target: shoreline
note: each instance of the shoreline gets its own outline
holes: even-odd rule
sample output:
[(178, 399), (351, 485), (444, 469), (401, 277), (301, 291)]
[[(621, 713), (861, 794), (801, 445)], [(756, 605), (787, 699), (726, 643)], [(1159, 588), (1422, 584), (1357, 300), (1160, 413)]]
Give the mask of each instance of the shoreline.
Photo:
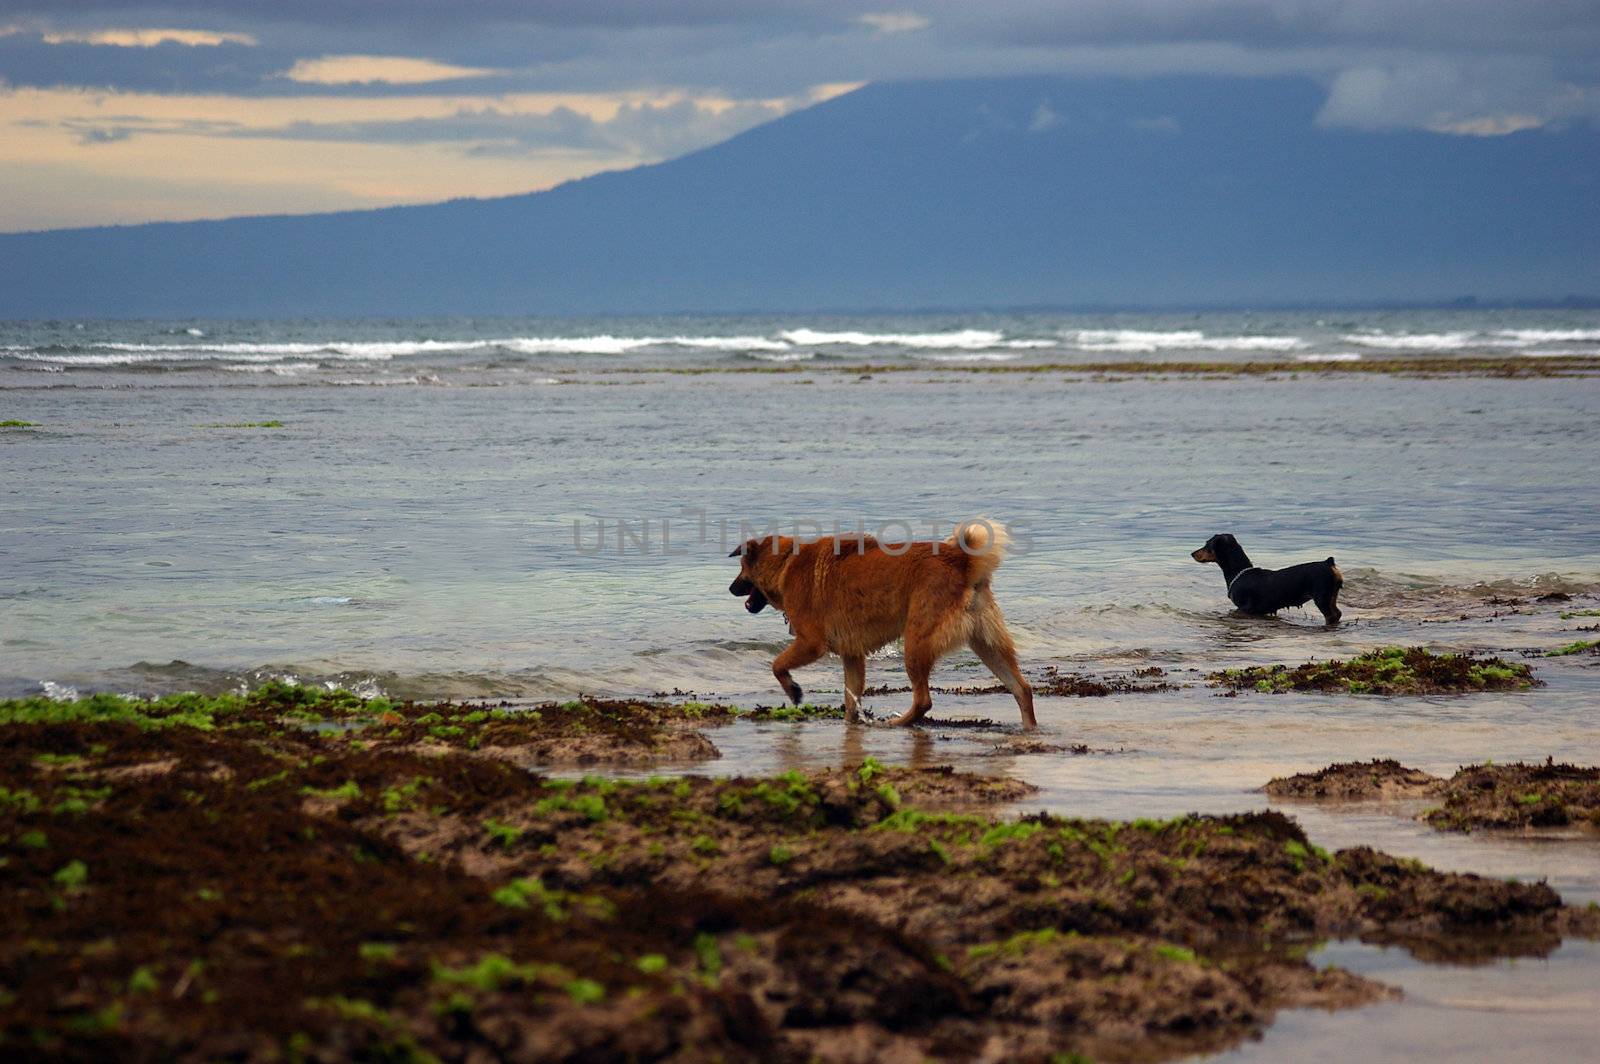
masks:
[(1370, 374), (1415, 377), (1475, 377), (1523, 379), (1600, 376), (1600, 356), (1575, 355), (1539, 357), (1383, 357), (1317, 361), (1279, 360), (1233, 361), (1117, 361), (1041, 363), (1012, 362), (971, 362), (849, 363), (834, 361), (801, 361), (765, 365), (745, 364), (692, 367), (616, 367), (549, 372), (578, 372), (597, 375), (665, 375), (694, 376), (730, 373), (864, 375), (911, 373), (1012, 374), (1038, 373), (1063, 376), (1157, 378), (1166, 377), (1272, 377), (1303, 374), (1328, 376)]

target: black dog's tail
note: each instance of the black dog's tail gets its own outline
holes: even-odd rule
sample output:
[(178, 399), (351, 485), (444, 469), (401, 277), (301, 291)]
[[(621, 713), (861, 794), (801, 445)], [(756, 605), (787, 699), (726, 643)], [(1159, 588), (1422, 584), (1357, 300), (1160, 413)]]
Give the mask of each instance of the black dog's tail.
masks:
[(1330, 556), (1325, 562), (1330, 566), (1332, 574), (1336, 582), (1342, 587), (1343, 581), (1342, 572), (1336, 563), (1334, 557)]

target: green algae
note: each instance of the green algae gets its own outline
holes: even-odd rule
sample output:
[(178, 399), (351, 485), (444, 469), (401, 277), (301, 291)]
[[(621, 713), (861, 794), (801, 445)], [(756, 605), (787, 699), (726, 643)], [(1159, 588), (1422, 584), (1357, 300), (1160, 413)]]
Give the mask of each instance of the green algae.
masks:
[(534, 983), (551, 970), (551, 966), (519, 963), (500, 953), (489, 953), (472, 964), (453, 968), (435, 962), (431, 972), (435, 983), (463, 986), (483, 991), (496, 991), (507, 985)]
[(492, 892), (491, 896), (496, 903), (508, 908), (519, 909), (539, 908), (552, 921), (567, 921), (575, 911), (597, 919), (608, 920), (616, 915), (616, 906), (606, 898), (547, 887), (539, 876), (516, 879)]
[(80, 888), (87, 883), (89, 876), (88, 867), (83, 861), (74, 859), (58, 870), (52, 878), (56, 884), (66, 889)]
[(300, 793), (304, 796), (338, 802), (354, 801), (362, 796), (361, 787), (353, 780), (347, 780), (338, 786), (329, 788), (302, 787)]
[(524, 834), (525, 829), (512, 825), (499, 822), (491, 819), (484, 822), (483, 829), (486, 834), (503, 848), (509, 848)]

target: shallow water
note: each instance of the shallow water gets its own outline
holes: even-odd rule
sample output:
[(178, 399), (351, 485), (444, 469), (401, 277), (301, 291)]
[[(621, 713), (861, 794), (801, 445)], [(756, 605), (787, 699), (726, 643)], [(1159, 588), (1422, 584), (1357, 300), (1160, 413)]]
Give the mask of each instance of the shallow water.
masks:
[(1419, 964), (1402, 950), (1335, 942), (1313, 956), (1315, 963), (1337, 965), (1403, 989), (1403, 1000), (1336, 1012), (1305, 1008), (1280, 1014), (1261, 1040), (1206, 1059), (1221, 1064), (1308, 1060), (1358, 1059), (1369, 1064), (1404, 1064), (1419, 1060), (1523, 1062), (1574, 1062), (1596, 1059), (1600, 1036), (1600, 1004), (1593, 977), (1600, 968), (1600, 943), (1568, 941), (1548, 957), (1507, 959), (1473, 967)]
[[(982, 513), (1009, 522), (1020, 541), (994, 582), (1026, 667), (1121, 675), (1159, 665), (1179, 691), (1039, 701), (1045, 740), (1092, 747), (1088, 755), (1020, 752), (1008, 697), (936, 695), (936, 718), (992, 717), (1002, 728), (848, 729), (839, 724), (737, 724), (712, 733), (725, 758), (683, 770), (752, 773), (877, 758), (1017, 774), (1042, 788), (1018, 809), (1120, 818), (1263, 808), (1266, 779), (1354, 758), (1391, 757), (1435, 773), (1484, 758), (1595, 761), (1600, 748), (1600, 668), (1593, 656), (1534, 660), (1545, 689), (1465, 698), (1216, 695), (1201, 678), (1216, 667), (1338, 656), (1396, 642), (1516, 653), (1560, 646), (1600, 620), (1560, 615), (1600, 605), (1600, 487), (1590, 460), (1600, 439), (1600, 380), (1353, 377), (1086, 378), (1050, 373), (971, 374), (963, 366), (1034, 362), (1600, 353), (1600, 315), (1593, 312), (1341, 312), (1319, 315), (617, 320), (578, 322), (0, 324), (0, 417), (38, 423), (0, 432), (0, 694), (226, 689), (278, 674), (413, 697), (617, 695), (679, 689), (746, 703), (778, 700), (768, 665), (788, 634), (775, 610), (751, 618), (726, 591), (740, 522), (946, 522)], [(1240, 1058), (1562, 1059), (1593, 1043), (1592, 1014), (1563, 1003), (1592, 1000), (1597, 951), (1571, 943), (1546, 962), (1438, 969), (1339, 944), (1324, 955), (1408, 987), (1407, 1002), (1336, 1014), (1289, 1013)], [(1284, 805), (1324, 847), (1366, 844), (1443, 868), (1549, 880), (1570, 901), (1600, 900), (1600, 842), (1436, 834), (1398, 809)], [(1193, 564), (1188, 552), (1225, 529), (1269, 567), (1335, 555), (1346, 576), (1344, 626), (1330, 630), (1304, 609), (1268, 621), (1230, 615), (1217, 569)], [(797, 674), (815, 700), (839, 699), (838, 664), (826, 661)], [(988, 683), (970, 655), (943, 662), (936, 684)], [(652, 550), (618, 549), (617, 520), (651, 528)], [(785, 358), (794, 374), (654, 372), (746, 366)], [(901, 683), (892, 647), (869, 662), (869, 683)], [(866, 377), (840, 368), (889, 361), (916, 368)], [(880, 714), (903, 708), (903, 694), (869, 700)], [(1526, 602), (1550, 591), (1576, 596), (1568, 602)], [(271, 421), (282, 428), (209, 427)]]

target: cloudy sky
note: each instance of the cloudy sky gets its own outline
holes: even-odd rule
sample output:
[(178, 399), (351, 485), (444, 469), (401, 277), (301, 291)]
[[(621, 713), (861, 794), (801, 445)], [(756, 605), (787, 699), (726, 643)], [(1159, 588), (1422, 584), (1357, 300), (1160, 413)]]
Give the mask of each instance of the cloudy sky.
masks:
[(530, 191), (585, 174), (670, 158), (871, 80), (1017, 74), (1297, 74), (1316, 79), (1328, 95), (1317, 121), (1331, 127), (1428, 129), (1477, 137), (1549, 125), (1600, 122), (1600, 0), (918, 0), (880, 5), (798, 0), (178, 0), (162, 4), (100, 0), (0, 0), (0, 230), (354, 208)]

